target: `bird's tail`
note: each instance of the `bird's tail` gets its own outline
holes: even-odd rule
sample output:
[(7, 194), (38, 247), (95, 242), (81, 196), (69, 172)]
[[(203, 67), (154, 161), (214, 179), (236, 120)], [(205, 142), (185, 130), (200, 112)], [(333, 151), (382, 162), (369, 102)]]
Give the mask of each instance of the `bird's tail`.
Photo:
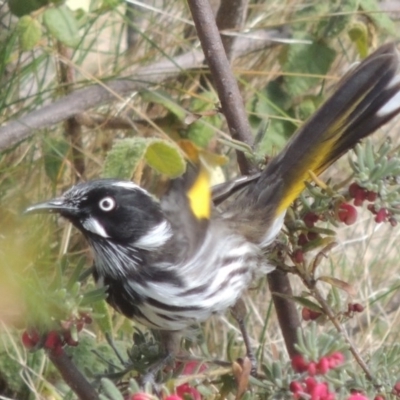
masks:
[(390, 43), (381, 47), (348, 73), (340, 82), (335, 92), (321, 107), (297, 132), (278, 156), (269, 163), (252, 189), (257, 205), (262, 207), (274, 205), (275, 216), (280, 216), (305, 188), (305, 182), (310, 180), (310, 171), (317, 175), (321, 173), (342, 155), (357, 144), (360, 140), (373, 132), (400, 112), (400, 97), (399, 54), (394, 44)]
[(310, 172), (316, 175), (321, 173), (343, 154), (357, 144), (360, 140), (373, 132), (400, 112), (400, 59), (395, 45), (391, 43), (381, 47), (348, 73), (339, 83), (334, 93), (294, 135), (279, 155), (274, 158), (261, 173), (259, 177), (250, 183), (236, 202), (229, 206), (223, 216), (249, 240), (264, 247), (269, 245), (281, 229), (286, 210), (305, 188), (305, 182), (312, 180)]

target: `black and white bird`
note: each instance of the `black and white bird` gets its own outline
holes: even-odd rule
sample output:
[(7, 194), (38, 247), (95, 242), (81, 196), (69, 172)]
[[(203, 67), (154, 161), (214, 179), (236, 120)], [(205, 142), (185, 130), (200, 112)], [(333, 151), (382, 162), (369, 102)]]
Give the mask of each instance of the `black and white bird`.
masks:
[(301, 192), (310, 178), (309, 170), (318, 175), (362, 139), (396, 116), (400, 110), (399, 56), (394, 44), (385, 44), (362, 62), (342, 79), (335, 92), (292, 138), (280, 154), (270, 162), (257, 179), (250, 181), (237, 198), (222, 213), (212, 208), (210, 190), (206, 171), (201, 169), (195, 174), (189, 173), (173, 181), (168, 192), (159, 200), (133, 182), (114, 179), (101, 179), (78, 184), (57, 198), (29, 207), (28, 213), (47, 212), (60, 213), (84, 234), (93, 252), (95, 264), (94, 278), (98, 283), (107, 286), (108, 302), (124, 315), (152, 328), (173, 333), (178, 332), (195, 323), (206, 321), (212, 314), (220, 313), (233, 306), (255, 277), (273, 271), (264, 256), (265, 249), (274, 241), (282, 226), (286, 210)]

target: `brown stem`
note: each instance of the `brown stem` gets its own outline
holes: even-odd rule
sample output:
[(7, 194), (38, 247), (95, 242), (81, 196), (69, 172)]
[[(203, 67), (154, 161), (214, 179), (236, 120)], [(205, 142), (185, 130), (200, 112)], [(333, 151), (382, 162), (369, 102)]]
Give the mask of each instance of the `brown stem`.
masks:
[(295, 347), (297, 340), (297, 333), (300, 326), (300, 319), (294, 302), (289, 299), (293, 294), (289, 279), (286, 273), (279, 270), (276, 270), (269, 274), (268, 275), (268, 282), (271, 293), (279, 293), (284, 295), (284, 297), (273, 295), (273, 300), (277, 315), (288, 353), (291, 358), (298, 353)]
[[(208, 0), (188, 0), (188, 3), (204, 53), (206, 61), (210, 70), (221, 104), (222, 111), (225, 116), (231, 136), (234, 139), (242, 141), (251, 146), (253, 143), (253, 138), (244, 107), (241, 95), (236, 81), (231, 70), (219, 33), (211, 7)], [(237, 152), (238, 164), (242, 174), (249, 174), (253, 168), (242, 152)]]
[(66, 383), (74, 392), (80, 400), (98, 400), (99, 398), (98, 394), (82, 374), (64, 351), (63, 348), (56, 352), (52, 351), (48, 351), (47, 354), (49, 358), (53, 364), (55, 366)]

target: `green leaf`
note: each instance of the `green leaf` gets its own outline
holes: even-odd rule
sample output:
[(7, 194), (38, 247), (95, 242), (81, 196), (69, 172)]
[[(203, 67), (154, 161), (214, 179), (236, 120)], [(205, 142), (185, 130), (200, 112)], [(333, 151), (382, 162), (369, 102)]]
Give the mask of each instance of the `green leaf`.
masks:
[(103, 174), (104, 177), (116, 177), (126, 179), (130, 179), (141, 161), (145, 159), (149, 166), (150, 166), (160, 173), (164, 174), (171, 178), (179, 177), (185, 170), (185, 162), (180, 150), (177, 146), (167, 141), (158, 139), (134, 137), (117, 141), (108, 154), (104, 165)]
[(178, 118), (182, 122), (185, 118), (187, 113), (177, 102), (173, 100), (171, 96), (167, 93), (163, 91), (159, 90), (148, 90), (141, 93), (142, 99), (148, 102), (153, 102), (162, 105)]
[(124, 400), (123, 396), (113, 382), (107, 378), (101, 378), (101, 385), (108, 398), (112, 399), (113, 400)]
[(348, 30), (348, 34), (353, 43), (355, 43), (356, 47), (361, 58), (365, 58), (368, 54), (369, 48), (369, 40), (368, 27), (363, 21), (357, 20), (352, 23)]
[(325, 44), (323, 43), (315, 42), (310, 45), (308, 44), (297, 44), (291, 45), (287, 54), (287, 59), (283, 66), (283, 71), (294, 75), (285, 77), (285, 81), (289, 91), (292, 95), (297, 96), (302, 95), (321, 81), (321, 77), (311, 77), (307, 75), (316, 75), (323, 76), (328, 72), (335, 58), (336, 52)]
[[(200, 147), (205, 148), (213, 137), (215, 133), (215, 127), (221, 126), (221, 118), (217, 115), (203, 116), (198, 120), (189, 125), (187, 130), (186, 137)], [(196, 98), (191, 102), (190, 109), (193, 113), (203, 113), (207, 111), (215, 109), (215, 104), (218, 100), (213, 92), (203, 92), (201, 98)]]
[(78, 24), (72, 11), (65, 5), (61, 5), (60, 7), (48, 8), (43, 15), (43, 19), (44, 23), (53, 36), (58, 40), (64, 44), (69, 47), (76, 47), (80, 42), (80, 38), (79, 33)]
[(293, 296), (292, 299), (299, 304), (313, 311), (317, 312), (324, 313), (323, 309), (317, 304), (310, 300), (304, 297), (298, 296)]
[(104, 335), (107, 333), (112, 334), (113, 330), (113, 326), (111, 317), (109, 309), (105, 300), (101, 300), (93, 303), (91, 305), (94, 312), (93, 315), (95, 320), (101, 331)]
[(41, 37), (41, 26), (39, 22), (35, 19), (27, 15), (25, 15), (18, 20), (17, 29), (20, 46), (22, 51), (32, 50), (39, 41)]
[(159, 139), (152, 139), (146, 151), (145, 158), (148, 164), (157, 171), (171, 178), (175, 178), (183, 174), (185, 170), (186, 164), (181, 152), (177, 146), (167, 141)]
[(129, 138), (116, 141), (114, 145), (107, 155), (103, 169), (103, 177), (109, 177), (125, 179), (130, 179), (141, 161), (142, 161), (149, 143), (148, 139), (136, 137), (134, 138)]
[(8, 3), (9, 8), (12, 14), (13, 14), (18, 17), (21, 17), (30, 13), (48, 4), (49, 4), (49, 0), (9, 0)]

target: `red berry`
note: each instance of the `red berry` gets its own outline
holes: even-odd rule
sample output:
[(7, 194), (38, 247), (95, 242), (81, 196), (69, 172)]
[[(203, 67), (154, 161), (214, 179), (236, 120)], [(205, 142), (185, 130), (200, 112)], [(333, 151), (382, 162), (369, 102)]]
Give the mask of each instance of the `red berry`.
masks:
[(309, 363), (305, 361), (304, 357), (302, 355), (298, 354), (293, 356), (291, 361), (294, 371), (297, 372), (301, 373), (307, 371)]
[(292, 257), (292, 258), (294, 262), (299, 264), (304, 262), (304, 254), (302, 250), (301, 249), (297, 249), (293, 252)]
[(367, 191), (367, 200), (371, 202), (377, 201), (376, 200), (378, 196), (376, 192), (371, 191)]
[(344, 355), (340, 352), (335, 352), (328, 356), (327, 356), (329, 363), (330, 368), (335, 368), (340, 365), (344, 363), (345, 359)]
[(359, 313), (364, 311), (364, 306), (359, 303), (354, 303), (353, 306), (353, 310), (354, 312), (358, 312)]
[(327, 373), (329, 371), (330, 367), (330, 362), (328, 358), (329, 357), (322, 357), (319, 361), (317, 365), (317, 369), (319, 373), (323, 375)]
[(310, 376), (315, 376), (317, 373), (317, 364), (314, 362), (310, 362), (308, 366), (307, 371)]
[(315, 223), (319, 220), (319, 216), (316, 214), (312, 212), (307, 212), (303, 218), (303, 220), (305, 224), (308, 228), (310, 228), (314, 227)]
[(359, 206), (361, 206), (366, 198), (367, 198), (367, 192), (365, 189), (361, 188), (359, 188), (356, 193), (355, 197), (354, 198), (354, 205)]
[(293, 393), (297, 393), (302, 392), (304, 391), (303, 387), (301, 383), (297, 381), (292, 381), (289, 386), (289, 390)]
[(307, 377), (304, 382), (305, 382), (307, 388), (307, 392), (310, 393), (318, 384), (318, 383), (314, 377)]
[(302, 309), (302, 319), (305, 321), (310, 321), (311, 319), (311, 315), (310, 311), (312, 310), (308, 309), (310, 308), (304, 307)]
[(322, 314), (322, 313), (317, 311), (311, 310), (310, 311), (310, 318), (311, 320), (315, 320), (319, 318)]
[(374, 398), (374, 400), (385, 400), (385, 397), (381, 395), (376, 395)]
[(33, 349), (39, 342), (40, 341), (40, 337), (39, 333), (35, 330), (32, 330), (28, 331), (24, 331), (21, 338), (23, 344), (25, 348), (29, 349)]
[(349, 187), (348, 191), (351, 198), (355, 198), (358, 191), (361, 189), (359, 185), (355, 182), (353, 182)]
[(62, 343), (61, 340), (59, 333), (55, 331), (50, 331), (47, 335), (45, 339), (44, 346), (47, 349), (54, 350), (60, 346), (61, 346)]
[(76, 328), (77, 332), (83, 331), (82, 330), (83, 328), (85, 323), (83, 319), (79, 319), (78, 321), (77, 319), (75, 326), (76, 324)]
[(321, 313), (317, 311), (312, 310), (306, 307), (303, 307), (302, 312), (302, 317), (304, 321), (306, 321), (315, 320), (321, 316)]
[(387, 210), (385, 208), (382, 208), (376, 213), (375, 222), (379, 223), (384, 222), (385, 222), (388, 215)]
[(328, 386), (326, 382), (320, 382), (322, 383), (318, 383), (310, 390), (311, 398), (312, 399), (318, 400), (316, 399), (326, 400), (327, 398), (331, 398), (329, 393)]
[(196, 372), (203, 372), (208, 369), (208, 367), (205, 363), (201, 363), (197, 361), (190, 361), (186, 363), (185, 364), (182, 374), (184, 375), (188, 375), (192, 374)]
[(307, 238), (310, 242), (311, 241), (315, 240), (319, 238), (319, 234), (315, 232), (308, 232), (307, 234)]
[(400, 382), (398, 382), (393, 386), (392, 393), (395, 394), (396, 396), (400, 396)]
[(91, 324), (93, 320), (89, 313), (80, 313), (80, 319), (82, 319), (83, 320), (85, 324)]
[(347, 203), (343, 203), (339, 206), (338, 215), (338, 220), (345, 223), (346, 225), (350, 225), (354, 224), (357, 218), (357, 211), (354, 206), (351, 205)]
[(181, 397), (179, 398), (185, 398), (187, 394), (188, 395), (190, 396), (192, 400), (201, 400), (201, 395), (199, 391), (195, 388), (189, 385), (189, 383), (184, 383), (186, 384), (179, 385), (176, 389), (176, 394)]
[(303, 233), (301, 233), (298, 238), (297, 244), (302, 247), (303, 246), (308, 243), (309, 240), (308, 240), (307, 236)]
[(72, 331), (68, 330), (63, 332), (63, 338), (66, 344), (70, 346), (74, 346), (74, 347), (78, 345), (80, 343), (72, 337), (71, 332)]

